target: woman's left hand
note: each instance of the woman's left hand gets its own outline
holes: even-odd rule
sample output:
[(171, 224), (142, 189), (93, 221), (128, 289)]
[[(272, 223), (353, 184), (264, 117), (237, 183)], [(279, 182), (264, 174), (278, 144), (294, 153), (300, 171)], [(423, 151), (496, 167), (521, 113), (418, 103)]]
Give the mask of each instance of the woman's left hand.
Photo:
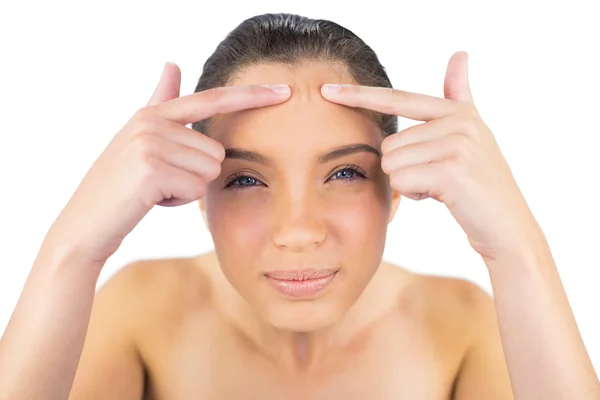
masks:
[(464, 52), (457, 52), (450, 58), (444, 84), (444, 98), (435, 97), (388, 88), (347, 85), (334, 85), (334, 91), (328, 91), (326, 84), (322, 89), (322, 95), (329, 101), (348, 106), (363, 108), (386, 114), (391, 114), (425, 122), (388, 136), (382, 142), (382, 170), (389, 175), (391, 187), (408, 198), (420, 200), (430, 197), (444, 203), (465, 232), (472, 247), (486, 260), (494, 260), (531, 250), (531, 245), (539, 243), (541, 231), (520, 191), (492, 133), (480, 117), (471, 94), (468, 79), (468, 55)]

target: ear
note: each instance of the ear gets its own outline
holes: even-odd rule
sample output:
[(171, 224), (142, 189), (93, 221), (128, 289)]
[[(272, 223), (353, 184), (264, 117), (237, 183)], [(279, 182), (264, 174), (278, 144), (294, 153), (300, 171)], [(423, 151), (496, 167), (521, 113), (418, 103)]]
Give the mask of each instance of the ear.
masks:
[(395, 216), (400, 203), (401, 195), (399, 191), (393, 190), (392, 196), (391, 205), (390, 215), (388, 220), (388, 224), (393, 220)]

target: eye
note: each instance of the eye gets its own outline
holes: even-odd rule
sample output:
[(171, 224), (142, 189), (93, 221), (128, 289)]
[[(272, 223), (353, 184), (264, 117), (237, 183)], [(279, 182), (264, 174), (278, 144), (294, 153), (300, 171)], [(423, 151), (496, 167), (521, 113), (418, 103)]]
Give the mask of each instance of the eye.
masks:
[(347, 165), (333, 173), (333, 175), (327, 180), (335, 180), (352, 181), (356, 179), (366, 179), (366, 172), (362, 169), (356, 165)]
[(260, 186), (265, 184), (258, 179), (243, 173), (236, 173), (229, 178), (225, 184), (224, 188), (236, 187), (236, 189), (240, 189), (245, 187)]

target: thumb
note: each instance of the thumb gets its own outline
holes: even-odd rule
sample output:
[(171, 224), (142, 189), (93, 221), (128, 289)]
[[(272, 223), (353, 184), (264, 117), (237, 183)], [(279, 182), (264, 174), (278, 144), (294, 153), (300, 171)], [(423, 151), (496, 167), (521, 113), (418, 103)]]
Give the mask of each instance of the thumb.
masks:
[(444, 82), (444, 98), (474, 103), (470, 89), (468, 74), (468, 54), (462, 50), (452, 55), (449, 61)]
[(159, 104), (173, 99), (179, 97), (180, 93), (181, 77), (181, 72), (179, 67), (175, 63), (167, 62), (163, 68), (162, 74), (153, 94), (148, 102), (148, 106), (158, 105)]

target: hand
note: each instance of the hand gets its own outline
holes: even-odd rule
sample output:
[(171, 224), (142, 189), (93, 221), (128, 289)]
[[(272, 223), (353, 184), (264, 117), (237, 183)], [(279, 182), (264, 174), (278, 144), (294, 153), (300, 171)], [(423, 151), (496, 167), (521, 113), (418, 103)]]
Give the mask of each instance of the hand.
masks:
[(280, 103), (288, 98), (289, 94), (278, 94), (266, 87), (258, 86), (235, 86), (212, 89), (179, 98), (181, 73), (177, 65), (168, 63), (147, 106), (139, 110), (114, 137), (87, 173), (68, 203), (52, 226), (47, 236), (51, 247), (57, 246), (82, 256), (84, 260), (103, 264), (118, 248), (125, 237), (156, 204), (164, 206), (179, 206), (201, 198), (205, 194), (206, 184), (219, 176), (225, 153), (223, 146), (217, 141), (184, 125), (223, 113)]
[(492, 133), (480, 117), (470, 91), (467, 66), (468, 56), (465, 52), (457, 52), (450, 58), (444, 84), (444, 99), (395, 89), (347, 85), (342, 85), (339, 91), (332, 93), (323, 87), (322, 94), (329, 101), (348, 106), (364, 108), (387, 114), (391, 114), (425, 122), (386, 137), (382, 143), (382, 169), (389, 175), (392, 188), (415, 201), (430, 197), (445, 204), (465, 232), (472, 247), (486, 260), (493, 260), (512, 252), (518, 252), (539, 235), (538, 227), (520, 191)]

